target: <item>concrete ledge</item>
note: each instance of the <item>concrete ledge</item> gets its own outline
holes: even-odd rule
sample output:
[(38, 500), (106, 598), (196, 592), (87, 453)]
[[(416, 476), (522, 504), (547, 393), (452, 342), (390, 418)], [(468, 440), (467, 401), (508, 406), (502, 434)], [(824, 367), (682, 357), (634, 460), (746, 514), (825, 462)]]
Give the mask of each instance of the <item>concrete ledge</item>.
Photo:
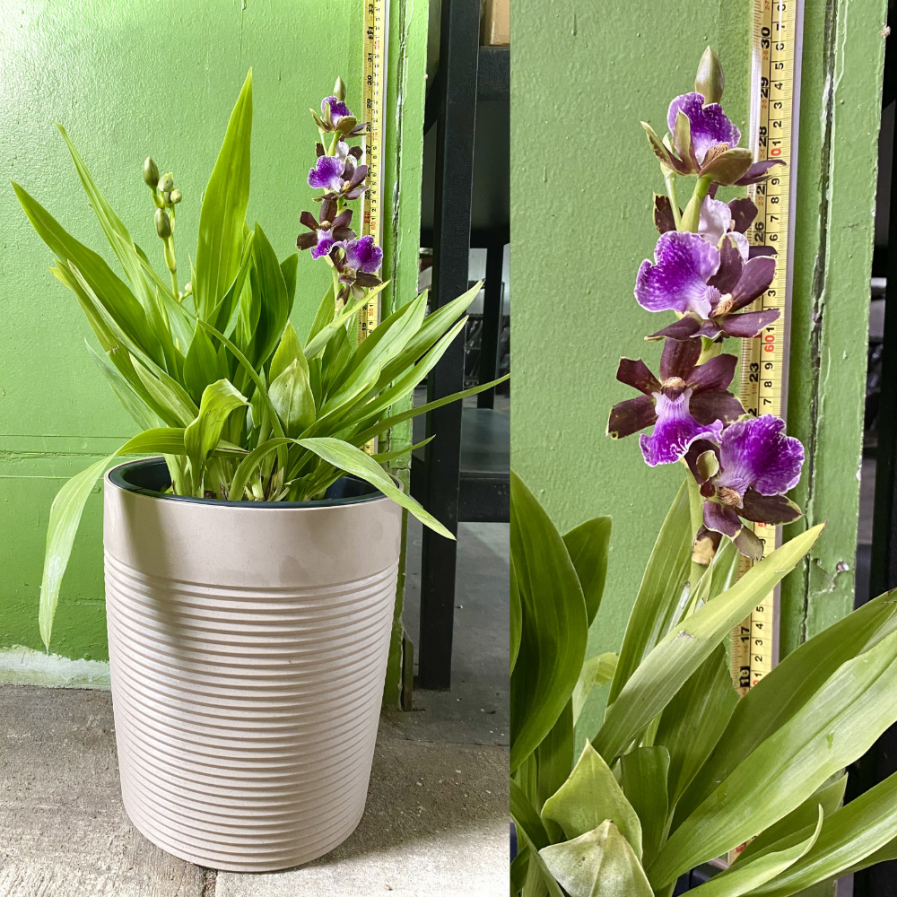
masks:
[(110, 689), (109, 662), (67, 658), (56, 654), (50, 654), (22, 646), (14, 646), (9, 648), (0, 649), (0, 685), (12, 684), (41, 686), (51, 688)]

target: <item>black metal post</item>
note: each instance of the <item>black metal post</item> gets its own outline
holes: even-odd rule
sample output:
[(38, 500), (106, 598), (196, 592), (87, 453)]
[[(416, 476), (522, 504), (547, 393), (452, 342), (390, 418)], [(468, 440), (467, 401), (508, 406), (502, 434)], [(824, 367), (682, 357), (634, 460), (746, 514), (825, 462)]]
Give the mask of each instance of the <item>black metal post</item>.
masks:
[[(468, 281), (474, 144), (476, 113), (480, 5), (478, 0), (443, 0), (441, 9), (440, 70), (437, 101), (436, 204), (434, 223), (433, 292), (435, 307), (441, 307), (466, 290)], [(419, 684), (422, 688), (445, 689), (450, 687), (456, 555), (456, 543), (423, 528)], [(427, 446), (428, 508), (453, 534), (457, 532), (460, 473), (461, 403), (451, 403), (428, 415), (427, 434), (438, 437)], [(459, 338), (452, 344), (428, 379), (428, 402), (463, 389), (464, 365), (464, 341)]]
[[(496, 377), (503, 311), (503, 264), (504, 246), (499, 243), (492, 243), (487, 250), (486, 271), (484, 293), (483, 321), (481, 334), (480, 367), (480, 382), (488, 382)], [(477, 408), (494, 408), (495, 389), (490, 389), (478, 394)]]

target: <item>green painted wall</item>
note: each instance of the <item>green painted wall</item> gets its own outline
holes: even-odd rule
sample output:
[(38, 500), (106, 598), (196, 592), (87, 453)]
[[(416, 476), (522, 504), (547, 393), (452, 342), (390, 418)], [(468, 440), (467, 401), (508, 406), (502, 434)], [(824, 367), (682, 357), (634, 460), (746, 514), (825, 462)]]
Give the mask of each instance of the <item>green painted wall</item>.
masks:
[[(63, 122), (110, 201), (153, 260), (165, 271), (152, 220), (153, 205), (141, 178), (142, 160), (151, 153), (163, 171), (171, 170), (185, 198), (178, 210), (179, 268), (188, 271), (187, 253), (194, 254), (201, 196), (216, 157), (231, 108), (250, 65), (255, 70), (252, 188), (248, 218), (261, 221), (280, 258), (294, 252), (300, 210), (310, 206), (311, 192), (304, 181), (317, 135), (308, 113), (330, 90), (338, 72), (347, 80), (350, 100), (360, 98), (362, 0), (329, 0), (325, 4), (287, 0), (193, 0), (177, 2), (0, 2), (0, 172), (35, 194), (72, 233), (113, 262), (53, 121)], [(40, 647), (36, 618), (47, 513), (62, 481), (121, 443), (135, 428), (95, 368), (82, 342), (90, 332), (73, 297), (46, 271), (53, 258), (31, 228), (8, 187), (0, 191), (0, 572), (0, 646)], [(405, 152), (392, 142), (387, 158), (386, 266), (400, 271), (385, 299), (386, 307), (412, 298), (415, 290), (417, 245), (408, 237), (418, 229), (426, 0), (392, 2), (389, 104), (390, 142), (410, 134)], [(107, 658), (102, 578), (101, 505), (98, 497), (89, 504), (66, 579), (54, 631), (53, 650), (68, 658)], [(329, 279), (325, 269), (301, 255), (295, 321), (307, 327)], [(400, 101), (394, 88), (400, 82), (406, 87)]]
[[(590, 639), (590, 651), (617, 650), (653, 540), (682, 476), (680, 469), (647, 469), (634, 440), (614, 442), (605, 436), (608, 409), (631, 394), (613, 379), (619, 356), (640, 357), (655, 366), (661, 349), (641, 341), (656, 319), (638, 307), (631, 295), (639, 262), (651, 254), (656, 238), (650, 215), (651, 193), (664, 185), (639, 123), (641, 118), (662, 129), (671, 97), (691, 89), (699, 56), (709, 43), (720, 53), (727, 75), (725, 103), (728, 114), (746, 131), (751, 0), (671, 0), (662, 4), (578, 4), (569, 0), (515, 0), (512, 28), (512, 265), (515, 274), (513, 464), (564, 529), (596, 514), (613, 514), (614, 527), (604, 604)], [(852, 598), (865, 359), (878, 111), (883, 45), (884, 1), (806, 3), (807, 32), (801, 124), (800, 196), (790, 428), (810, 447), (811, 462), (799, 496), (812, 521), (831, 520), (808, 572), (792, 577), (785, 591), (785, 647), (792, 647), (804, 632), (845, 613)], [(582, 717), (585, 731), (594, 729), (604, 695), (596, 694)], [(810, 323), (820, 305), (825, 310), (815, 349), (811, 348)], [(830, 587), (822, 571), (833, 571), (839, 558), (850, 567)]]

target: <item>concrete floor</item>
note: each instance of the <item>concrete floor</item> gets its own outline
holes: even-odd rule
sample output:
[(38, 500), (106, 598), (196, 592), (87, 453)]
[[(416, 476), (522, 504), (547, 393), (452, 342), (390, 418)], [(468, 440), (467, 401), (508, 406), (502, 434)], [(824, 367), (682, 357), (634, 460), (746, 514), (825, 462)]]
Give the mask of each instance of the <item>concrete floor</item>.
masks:
[[(322, 897), (502, 897), (507, 894), (508, 845), (508, 525), (464, 525), (459, 536), (459, 573), (455, 643), (455, 681), (451, 693), (415, 692), (415, 712), (385, 714), (381, 722), (366, 812), (356, 832), (331, 854), (302, 868), (274, 874), (239, 874), (202, 869), (167, 855), (134, 830), (123, 809), (119, 792), (111, 699), (109, 692), (10, 685), (0, 690), (0, 897)], [(413, 633), (418, 619), (417, 563), (413, 556), (420, 532), (412, 529), (407, 618)]]

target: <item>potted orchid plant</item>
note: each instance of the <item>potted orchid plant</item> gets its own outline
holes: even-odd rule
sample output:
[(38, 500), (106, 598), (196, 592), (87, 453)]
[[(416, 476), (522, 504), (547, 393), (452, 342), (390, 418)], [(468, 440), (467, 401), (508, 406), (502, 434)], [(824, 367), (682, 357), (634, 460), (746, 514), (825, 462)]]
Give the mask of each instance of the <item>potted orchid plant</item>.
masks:
[[(897, 719), (897, 603), (885, 593), (799, 647), (739, 699), (726, 650), (732, 630), (805, 556), (824, 528), (815, 525), (766, 557), (750, 523), (786, 523), (801, 515), (786, 493), (800, 478), (804, 449), (776, 416), (747, 417), (730, 389), (738, 356), (723, 351), (727, 339), (753, 338), (772, 318), (749, 308), (773, 280), (775, 258), (749, 246), (743, 235), (757, 210), (747, 198), (725, 204), (715, 198), (716, 186), (751, 183), (770, 167), (754, 163), (719, 104), (724, 77), (718, 60), (708, 48), (693, 92), (672, 100), (668, 120), (671, 136), (662, 141), (646, 126), (668, 184), (668, 196), (655, 198), (655, 220), (660, 233), (653, 261), (644, 261), (636, 278), (635, 299), (650, 312), (675, 311), (677, 319), (648, 338), (664, 340), (658, 377), (641, 361), (622, 360), (617, 377), (643, 394), (613, 407), (608, 430), (620, 438), (654, 426), (639, 444), (648, 465), (683, 462), (686, 477), (662, 526), (640, 587), (619, 653), (586, 658), (587, 631), (599, 612), (606, 572), (611, 519), (596, 517), (561, 535), (527, 486), (512, 474), (511, 577), (511, 810), (521, 848), (511, 867), (511, 894), (526, 897), (671, 897), (680, 876), (700, 864), (734, 854), (734, 863), (694, 891), (710, 897), (786, 897), (897, 855), (897, 776), (892, 776), (842, 807), (847, 777), (843, 772)], [(598, 731), (575, 731), (591, 688), (609, 683), (607, 708)], [(675, 186), (685, 176), (697, 178), (686, 210), (678, 209)], [(736, 582), (739, 554), (756, 563)], [(577, 760), (574, 749), (577, 733), (585, 742)]]
[[(51, 510), (40, 605), (40, 629), (47, 647), (63, 576), (85, 501), (99, 478), (104, 476), (104, 538), (110, 665), (124, 805), (137, 828), (165, 850), (204, 866), (245, 871), (282, 869), (319, 857), (347, 838), (363, 813), (384, 683), (405, 509), (449, 539), (453, 536), (404, 491), (384, 466), (412, 447), (375, 444), (396, 424), (493, 383), (403, 412), (390, 411), (426, 376), (463, 328), (476, 288), (428, 315), (426, 294), (403, 303), (359, 343), (359, 312), (381, 292), (382, 249), (353, 229), (354, 207), (368, 190), (362, 124), (349, 109), (342, 80), (313, 114), (320, 138), (308, 177), (319, 212), (302, 211), (297, 247), (331, 270), (331, 285), (321, 300), (303, 295), (298, 253), (280, 260), (262, 228), (246, 222), (250, 180), (252, 72), (238, 97), (202, 203), (197, 247), (185, 285), (176, 253), (177, 211), (185, 197), (149, 157), (143, 171), (167, 277), (161, 277), (104, 197), (65, 130), (60, 128), (92, 207), (128, 282), (70, 234), (20, 185), (14, 189), (33, 227), (57, 258), (53, 274), (75, 294), (101, 347), (90, 354), (141, 431), (111, 456), (100, 460), (62, 487)], [(316, 311), (309, 332), (300, 335), (290, 321), (296, 293)], [(131, 454), (156, 456), (107, 469), (116, 457)]]

